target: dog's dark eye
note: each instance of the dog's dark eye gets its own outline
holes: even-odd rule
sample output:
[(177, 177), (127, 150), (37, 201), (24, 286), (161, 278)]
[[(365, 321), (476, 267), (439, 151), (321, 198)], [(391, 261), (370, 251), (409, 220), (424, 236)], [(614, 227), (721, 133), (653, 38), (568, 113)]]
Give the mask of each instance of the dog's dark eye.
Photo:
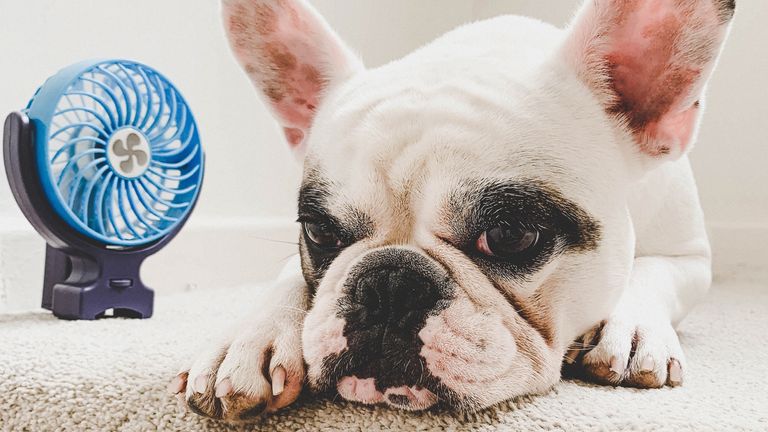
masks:
[(511, 258), (533, 247), (537, 244), (539, 237), (539, 231), (535, 229), (517, 225), (519, 226), (500, 226), (484, 231), (477, 240), (476, 245), (477, 250), (486, 255), (501, 258)]
[(320, 248), (329, 250), (341, 248), (343, 244), (335, 230), (329, 225), (310, 222), (303, 222), (303, 228), (307, 237), (314, 245)]

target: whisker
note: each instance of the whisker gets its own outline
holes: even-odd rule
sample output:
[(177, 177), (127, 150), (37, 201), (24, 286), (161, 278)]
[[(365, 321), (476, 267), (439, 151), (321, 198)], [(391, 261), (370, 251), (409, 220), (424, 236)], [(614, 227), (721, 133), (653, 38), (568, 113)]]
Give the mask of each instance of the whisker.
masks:
[(256, 236), (255, 239), (265, 241), (284, 244), (294, 245), (298, 246), (299, 244), (298, 242), (283, 240), (273, 239), (264, 237)]
[(592, 350), (597, 346), (588, 346), (586, 347), (578, 348), (574, 348), (567, 350), (570, 351), (588, 351)]
[(284, 310), (294, 311), (306, 315), (307, 313), (306, 309), (285, 305), (278, 305), (277, 307)]
[(282, 263), (298, 254), (296, 253), (292, 253), (282, 258), (277, 262)]

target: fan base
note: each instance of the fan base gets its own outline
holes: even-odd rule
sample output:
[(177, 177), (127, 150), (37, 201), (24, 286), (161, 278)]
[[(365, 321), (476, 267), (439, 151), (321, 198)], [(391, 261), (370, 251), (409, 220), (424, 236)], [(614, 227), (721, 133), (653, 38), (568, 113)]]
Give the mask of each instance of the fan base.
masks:
[(107, 278), (102, 276), (94, 278), (95, 275), (106, 274), (101, 270), (105, 265), (86, 257), (74, 257), (47, 244), (46, 253), (42, 307), (52, 311), (58, 318), (90, 320), (106, 317), (149, 318), (153, 312), (154, 292), (144, 286), (138, 276), (140, 261), (120, 260), (120, 277), (114, 277), (116, 273), (107, 273), (111, 276)]

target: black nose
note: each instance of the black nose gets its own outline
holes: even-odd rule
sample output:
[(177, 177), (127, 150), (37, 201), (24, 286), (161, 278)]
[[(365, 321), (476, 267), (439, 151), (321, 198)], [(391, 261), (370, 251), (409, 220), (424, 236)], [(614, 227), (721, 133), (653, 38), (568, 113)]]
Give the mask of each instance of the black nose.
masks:
[(440, 302), (447, 297), (447, 273), (428, 258), (414, 251), (398, 248), (389, 248), (372, 253), (358, 264), (346, 282), (346, 297), (343, 301), (347, 306), (344, 314), (346, 319), (360, 330), (386, 327), (388, 332), (395, 331), (399, 337), (411, 336), (421, 328), (429, 312), (441, 307)]
[(434, 308), (441, 297), (436, 283), (423, 276), (417, 271), (411, 268), (393, 267), (386, 267), (372, 268), (358, 278), (354, 291), (354, 299), (366, 312), (363, 320), (366, 324), (389, 323), (400, 329), (412, 328), (420, 316)]

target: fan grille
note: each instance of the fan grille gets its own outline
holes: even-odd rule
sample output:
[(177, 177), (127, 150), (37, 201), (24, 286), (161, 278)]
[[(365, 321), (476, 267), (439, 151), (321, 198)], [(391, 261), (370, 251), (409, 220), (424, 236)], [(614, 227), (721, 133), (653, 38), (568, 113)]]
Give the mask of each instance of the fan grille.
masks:
[(92, 65), (65, 79), (49, 80), (38, 92), (29, 105), (30, 118), (43, 123), (45, 132), (38, 135), (38, 166), (45, 191), (57, 211), (67, 222), (88, 236), (113, 246), (133, 246), (147, 244), (164, 236), (184, 219), (193, 206), (201, 185), (203, 170), (203, 156), (195, 120), (177, 89), (164, 77), (149, 67), (129, 61), (104, 61)]

